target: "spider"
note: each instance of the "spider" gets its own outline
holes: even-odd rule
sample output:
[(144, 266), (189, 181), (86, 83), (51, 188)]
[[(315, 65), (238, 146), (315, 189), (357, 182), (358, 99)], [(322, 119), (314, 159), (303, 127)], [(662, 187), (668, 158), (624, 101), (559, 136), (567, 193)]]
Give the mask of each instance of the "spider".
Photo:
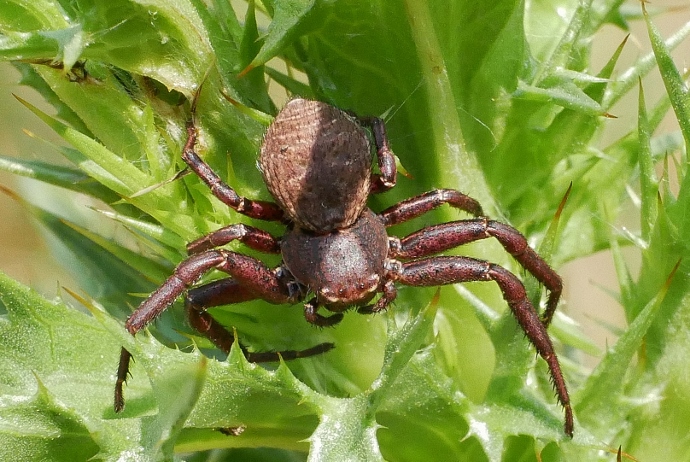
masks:
[[(214, 196), (239, 213), (255, 219), (284, 222), (288, 231), (280, 238), (246, 224), (231, 224), (187, 244), (189, 257), (178, 265), (171, 276), (134, 311), (124, 326), (134, 336), (184, 293), (188, 323), (227, 354), (235, 336), (210, 316), (207, 308), (259, 299), (275, 304), (293, 304), (304, 301), (305, 320), (317, 326), (333, 326), (343, 319), (343, 312), (354, 305), (360, 313), (381, 313), (396, 297), (396, 283), (411, 286), (437, 286), (472, 281), (494, 281), (529, 340), (548, 365), (558, 400), (565, 410), (565, 434), (573, 436), (573, 418), (568, 392), (554, 348), (546, 330), (554, 314), (562, 291), (561, 277), (531, 248), (518, 230), (484, 216), (478, 201), (454, 189), (438, 189), (404, 200), (377, 214), (366, 206), (368, 195), (387, 191), (396, 184), (396, 167), (383, 122), (380, 118), (358, 118), (325, 103), (297, 98), (288, 102), (267, 130), (258, 161), (266, 186), (276, 202), (251, 200), (240, 196), (195, 153), (197, 131), (192, 118), (187, 127), (188, 138), (183, 150), (183, 160), (209, 187)], [(543, 318), (539, 317), (519, 279), (500, 265), (464, 256), (438, 256), (445, 250), (492, 236), (528, 271), (550, 291)], [(474, 218), (428, 226), (403, 238), (388, 237), (386, 228), (411, 220), (445, 204), (470, 213)], [(322, 343), (306, 350), (274, 352), (243, 352), (249, 362), (264, 362), (305, 357), (327, 352), (334, 344)], [(282, 255), (282, 263), (271, 269), (258, 259), (220, 247), (237, 240), (257, 251)], [(118, 413), (124, 408), (123, 385), (127, 376), (131, 354), (123, 347), (118, 368), (114, 407)], [(218, 269), (231, 277), (192, 287), (203, 274)], [(380, 173), (372, 173), (372, 137)], [(318, 312), (321, 307), (333, 313), (329, 317)]]

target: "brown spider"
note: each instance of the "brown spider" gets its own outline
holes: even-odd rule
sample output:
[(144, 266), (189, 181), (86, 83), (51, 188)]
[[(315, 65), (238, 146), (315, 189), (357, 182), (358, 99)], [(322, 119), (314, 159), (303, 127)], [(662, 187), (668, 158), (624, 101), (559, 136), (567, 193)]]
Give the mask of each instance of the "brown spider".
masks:
[[(264, 180), (276, 203), (252, 200), (239, 196), (195, 153), (196, 129), (192, 121), (187, 125), (188, 138), (183, 153), (184, 162), (205, 182), (216, 197), (238, 212), (256, 219), (285, 222), (288, 232), (280, 238), (245, 224), (231, 224), (188, 244), (189, 258), (180, 263), (171, 276), (139, 306), (124, 325), (134, 336), (186, 291), (186, 311), (191, 325), (227, 353), (235, 337), (208, 314), (207, 308), (258, 299), (277, 304), (294, 304), (312, 296), (304, 305), (305, 320), (317, 326), (332, 326), (340, 321), (348, 307), (357, 306), (360, 313), (382, 312), (396, 297), (396, 283), (412, 286), (436, 286), (471, 281), (495, 281), (525, 334), (548, 365), (558, 400), (565, 409), (565, 434), (573, 435), (573, 416), (565, 382), (547, 330), (562, 292), (562, 280), (513, 227), (483, 217), (479, 202), (453, 189), (437, 189), (401, 202), (377, 214), (366, 206), (368, 195), (389, 190), (396, 184), (396, 166), (382, 120), (375, 118), (356, 118), (326, 103), (294, 98), (282, 109), (266, 133), (259, 160)], [(492, 236), (528, 271), (550, 291), (543, 320), (539, 316), (517, 277), (498, 265), (464, 256), (432, 256), (457, 246)], [(386, 228), (412, 219), (444, 204), (466, 211), (477, 217), (426, 227), (401, 239), (387, 236)], [(329, 351), (334, 344), (324, 343), (306, 350), (256, 353), (242, 349), (249, 362), (262, 362), (305, 357)], [(220, 247), (237, 239), (254, 250), (282, 255), (282, 264), (272, 269), (257, 259)], [(117, 377), (114, 410), (121, 411), (124, 406), (123, 389), (131, 356), (123, 347)], [(203, 274), (215, 269), (228, 273), (231, 277), (189, 289)], [(380, 174), (371, 173), (372, 151), (366, 126), (373, 134)], [(320, 306), (336, 314), (327, 317), (317, 312)], [(381, 296), (372, 304), (368, 304), (380, 292)]]

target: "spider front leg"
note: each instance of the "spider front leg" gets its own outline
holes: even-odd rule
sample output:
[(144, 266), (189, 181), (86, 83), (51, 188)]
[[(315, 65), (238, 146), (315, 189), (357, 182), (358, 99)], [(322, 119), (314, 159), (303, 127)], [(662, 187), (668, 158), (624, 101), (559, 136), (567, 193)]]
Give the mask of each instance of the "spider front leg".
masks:
[(316, 297), (315, 297), (304, 304), (304, 314), (306, 321), (318, 327), (331, 327), (341, 322), (344, 316), (343, 313), (338, 313), (328, 316), (324, 316), (318, 313), (318, 309), (320, 305)]
[[(192, 255), (178, 265), (171, 276), (143, 302), (128, 319), (125, 325), (129, 332), (133, 335), (150, 322), (177, 299), (184, 291), (206, 273), (213, 269), (218, 269), (236, 277), (240, 281), (245, 281), (246, 288), (258, 294), (265, 294), (264, 299), (268, 301), (274, 301), (268, 298), (272, 293), (276, 294), (274, 303), (287, 303), (291, 294), (286, 283), (275, 275), (258, 260), (238, 253), (224, 250), (202, 250), (229, 243), (233, 240), (239, 240), (255, 250), (274, 253), (279, 253), (279, 240), (266, 232), (244, 224), (234, 224), (220, 229), (189, 244), (188, 251)], [(266, 279), (257, 279), (262, 276)]]
[(373, 314), (378, 313), (386, 309), (397, 297), (397, 290), (393, 280), (389, 280), (384, 283), (381, 289), (382, 294), (375, 304), (359, 307), (357, 311), (361, 314)]
[[(129, 318), (125, 324), (126, 329), (133, 335), (145, 327), (170, 305), (204, 274), (214, 269), (229, 273), (241, 288), (237, 294), (226, 295), (217, 300), (226, 301), (233, 300), (240, 301), (251, 298), (259, 298), (275, 304), (294, 303), (298, 295), (278, 272), (270, 269), (257, 259), (234, 252), (221, 249), (206, 251), (192, 256), (180, 263), (171, 276), (143, 302)], [(115, 411), (119, 413), (124, 407), (123, 388), (128, 372), (131, 353), (122, 348), (115, 391)], [(219, 332), (217, 324), (210, 324), (215, 336)], [(223, 346), (231, 344), (227, 337), (220, 342)], [(255, 360), (262, 360), (262, 356), (257, 356)], [(207, 319), (200, 315), (201, 320)]]
[[(196, 330), (204, 335), (225, 353), (229, 353), (235, 338), (225, 327), (214, 319), (206, 310), (211, 307), (239, 303), (259, 298), (244, 285), (232, 278), (226, 278), (192, 289), (188, 293), (185, 303), (186, 311), (190, 325)], [(261, 352), (249, 352), (241, 343), (240, 346), (247, 360), (253, 363), (277, 361), (281, 359), (289, 360), (321, 354), (328, 351), (335, 346), (331, 343), (322, 343), (308, 349)], [(302, 292), (293, 291), (288, 286), (289, 300), (300, 300), (303, 296)], [(277, 268), (274, 272), (280, 280), (282, 268)]]
[(491, 263), (466, 257), (440, 256), (403, 263), (390, 259), (387, 265), (389, 278), (410, 286), (435, 286), (474, 281), (496, 281), (506, 301), (522, 329), (539, 354), (546, 362), (549, 368), (558, 400), (565, 410), (565, 420), (564, 431), (568, 436), (573, 437), (573, 417), (569, 396), (563, 375), (551, 341), (545, 327), (527, 296), (524, 287), (517, 277), (502, 267)]
[(495, 238), (507, 251), (549, 291), (549, 295), (542, 321), (545, 327), (549, 325), (556, 309), (562, 292), (562, 281), (559, 275), (529, 246), (525, 237), (514, 228), (506, 224), (485, 218), (456, 221), (427, 227), (406, 237), (399, 240), (391, 239), (390, 245), (391, 249), (390, 254), (391, 258), (412, 259), (435, 254), (468, 243), (491, 237)]

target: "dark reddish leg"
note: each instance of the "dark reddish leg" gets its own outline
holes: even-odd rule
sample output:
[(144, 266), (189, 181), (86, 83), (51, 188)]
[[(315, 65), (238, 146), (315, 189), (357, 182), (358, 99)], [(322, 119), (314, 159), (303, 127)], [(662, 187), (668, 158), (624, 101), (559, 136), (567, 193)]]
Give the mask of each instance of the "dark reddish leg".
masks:
[(279, 221), (283, 219), (283, 212), (275, 203), (264, 201), (255, 201), (239, 196), (234, 189), (221, 180), (219, 176), (200, 158), (194, 150), (197, 134), (193, 122), (189, 122), (187, 125), (188, 138), (183, 150), (182, 158), (185, 162), (199, 177), (210, 189), (214, 196), (230, 207), (238, 212), (250, 217), (264, 220), (275, 221)]
[[(124, 324), (127, 330), (134, 335), (152, 321), (203, 275), (213, 269), (221, 270), (231, 275), (242, 288), (239, 295), (228, 295), (225, 301), (234, 296), (240, 301), (252, 294), (253, 298), (260, 298), (272, 303), (295, 303), (294, 292), (280, 275), (278, 271), (274, 271), (268, 268), (260, 261), (251, 257), (221, 249), (203, 252), (192, 256), (180, 263), (171, 276), (143, 302)], [(121, 353), (115, 393), (115, 412), (121, 411), (124, 405), (122, 386), (126, 379), (131, 355), (124, 348)]]
[(276, 254), (280, 253), (280, 241), (265, 231), (243, 224), (234, 224), (219, 229), (208, 234), (188, 244), (187, 249), (188, 254), (192, 255), (230, 243), (231, 241), (238, 240), (242, 242), (252, 249), (268, 253), (272, 253)]
[(484, 218), (456, 221), (428, 227), (412, 234), (398, 241), (394, 239), (390, 239), (390, 258), (413, 259), (438, 253), (460, 245), (491, 237), (495, 237), (507, 251), (549, 291), (546, 309), (542, 319), (543, 326), (549, 326), (562, 292), (562, 282), (560, 277), (528, 244), (525, 238), (518, 231), (506, 224)]
[(397, 297), (397, 291), (395, 284), (393, 280), (388, 280), (384, 285), (382, 289), (382, 295), (377, 301), (374, 305), (369, 305), (358, 308), (358, 313), (363, 314), (370, 314), (377, 313), (386, 309), (391, 302)]
[(124, 347), (122, 347), (118, 367), (114, 398), (114, 408), (115, 412), (121, 412), (124, 408), (124, 402), (123, 387), (129, 373), (129, 367), (132, 356)]
[(335, 325), (343, 319), (343, 313), (337, 313), (327, 317), (317, 313), (319, 304), (316, 298), (313, 298), (304, 305), (304, 314), (306, 321), (319, 327), (330, 327)]
[(236, 280), (231, 278), (227, 278), (208, 283), (202, 286), (189, 290), (185, 302), (185, 309), (190, 326), (208, 338), (221, 350), (228, 354), (234, 341), (234, 336), (211, 316), (206, 310), (212, 307), (238, 303), (256, 299), (257, 296)]
[(221, 270), (231, 275), (256, 296), (271, 303), (293, 303), (289, 296), (289, 292), (285, 284), (280, 282), (275, 273), (258, 260), (238, 253), (221, 249), (208, 251), (191, 256), (180, 264), (166, 281), (148, 297), (128, 319), (125, 326), (130, 333), (134, 335), (149, 323), (178, 298), (184, 291), (204, 274), (213, 269)]
[[(191, 326), (211, 340), (221, 350), (228, 354), (235, 339), (234, 335), (212, 317), (206, 310), (211, 307), (239, 303), (256, 299), (257, 296), (236, 280), (228, 278), (209, 283), (189, 291), (186, 303), (186, 311)], [(289, 350), (277, 352), (248, 352), (244, 346), (240, 345), (247, 360), (251, 362), (264, 362), (277, 361), (281, 358), (285, 360), (297, 359), (327, 352), (335, 346), (331, 343), (323, 343), (304, 350)]]
[(565, 410), (565, 433), (572, 438), (573, 432), (573, 417), (569, 396), (560, 366), (546, 329), (528, 298), (523, 285), (513, 274), (498, 265), (466, 257), (440, 256), (404, 263), (396, 268), (390, 268), (390, 278), (406, 285), (415, 286), (434, 286), (474, 281), (495, 281), (501, 290), (505, 299), (518, 322), (539, 354), (547, 362), (558, 399)]
[(381, 212), (379, 216), (383, 221), (386, 227), (389, 227), (410, 220), (430, 211), (444, 204), (448, 204), (453, 207), (467, 212), (475, 216), (481, 216), (483, 213), (480, 204), (474, 199), (453, 189), (437, 189), (403, 201)]
[(380, 174), (372, 174), (370, 192), (373, 193), (381, 193), (387, 191), (396, 185), (397, 177), (397, 170), (395, 161), (395, 157), (390, 147), (388, 138), (385, 129), (385, 125), (382, 119), (373, 117), (367, 118), (357, 118), (361, 123), (370, 127), (373, 135), (377, 152), (377, 158)]

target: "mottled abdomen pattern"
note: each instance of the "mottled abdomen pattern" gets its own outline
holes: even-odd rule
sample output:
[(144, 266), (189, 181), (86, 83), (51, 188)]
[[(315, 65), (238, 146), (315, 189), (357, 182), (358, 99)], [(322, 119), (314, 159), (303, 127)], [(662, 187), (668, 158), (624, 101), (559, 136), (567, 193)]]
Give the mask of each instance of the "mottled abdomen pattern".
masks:
[(370, 187), (370, 171), (372, 160), (372, 152), (366, 131), (354, 119), (335, 107), (316, 101), (295, 99), (290, 101), (278, 115), (266, 134), (259, 161), (266, 185), (278, 204), (298, 227), (317, 233), (326, 233), (336, 229), (346, 228), (355, 222), (365, 206)]

